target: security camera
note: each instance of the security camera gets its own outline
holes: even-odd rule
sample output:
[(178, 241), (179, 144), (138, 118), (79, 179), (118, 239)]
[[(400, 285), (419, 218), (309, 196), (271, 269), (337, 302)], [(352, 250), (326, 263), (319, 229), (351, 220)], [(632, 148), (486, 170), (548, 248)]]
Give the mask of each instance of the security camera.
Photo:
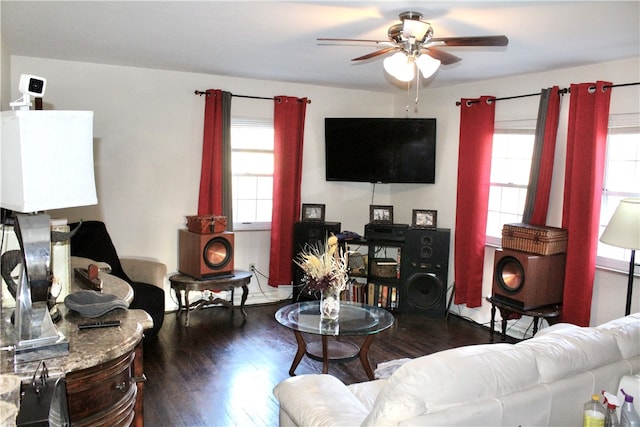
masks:
[(46, 78), (30, 75), (24, 74), (20, 76), (19, 85), (19, 91), (24, 95), (29, 95), (37, 98), (39, 97), (43, 97), (45, 92), (46, 86)]
[(46, 80), (45, 78), (32, 75), (22, 74), (19, 81), (19, 90), (23, 96), (19, 99), (11, 103), (10, 106), (12, 109), (29, 110), (31, 106), (31, 97), (42, 98), (44, 95), (46, 87)]

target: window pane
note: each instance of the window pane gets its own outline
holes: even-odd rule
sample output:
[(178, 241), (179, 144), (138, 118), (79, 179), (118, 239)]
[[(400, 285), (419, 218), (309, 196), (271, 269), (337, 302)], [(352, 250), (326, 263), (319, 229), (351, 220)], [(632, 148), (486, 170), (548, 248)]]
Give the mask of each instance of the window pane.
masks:
[(274, 156), (273, 149), (274, 145), (273, 124), (271, 119), (261, 119), (232, 117), (231, 134), (232, 152), (231, 156), (233, 181), (232, 195), (234, 208), (233, 219), (236, 226), (242, 224), (271, 223), (271, 216)]
[(252, 174), (255, 175), (273, 175), (274, 159), (273, 152), (236, 151), (232, 151), (232, 170), (234, 175)]
[[(637, 125), (633, 126), (617, 127), (610, 125), (607, 142), (607, 150), (605, 168), (605, 173), (601, 205), (599, 234), (601, 235), (622, 198), (633, 197), (640, 197), (640, 115), (636, 114), (634, 120)], [(627, 270), (631, 254), (630, 250), (611, 246), (598, 241), (598, 264), (603, 266)], [(615, 121), (616, 116), (611, 116), (610, 123)]]
[(256, 204), (256, 200), (237, 200), (237, 209), (234, 210), (234, 215), (235, 219), (234, 222), (255, 222)]
[(257, 222), (270, 222), (272, 217), (272, 200), (258, 200), (256, 203), (256, 212), (255, 214)]
[(488, 214), (486, 235), (493, 237), (500, 238), (504, 224), (521, 222), (525, 203), (530, 170), (534, 139), (533, 130), (525, 130), (521, 129), (512, 131), (501, 129), (495, 132), (493, 142)]

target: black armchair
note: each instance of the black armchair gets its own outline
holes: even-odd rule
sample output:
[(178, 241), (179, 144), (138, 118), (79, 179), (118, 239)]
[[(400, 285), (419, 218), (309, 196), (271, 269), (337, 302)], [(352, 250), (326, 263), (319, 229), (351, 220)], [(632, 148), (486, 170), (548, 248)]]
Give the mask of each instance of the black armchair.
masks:
[[(111, 268), (111, 274), (127, 282), (131, 285), (134, 295), (130, 308), (144, 310), (152, 317), (154, 325), (152, 329), (145, 331), (144, 343), (150, 342), (155, 339), (163, 323), (165, 307), (165, 294), (161, 284), (151, 284), (133, 280), (125, 271), (104, 223), (99, 221), (84, 221), (70, 241), (70, 250), (71, 256), (87, 258), (97, 262), (107, 263)], [(78, 227), (79, 223), (69, 224), (72, 230)], [(161, 275), (166, 274), (166, 266), (159, 264), (165, 268)], [(132, 260), (128, 260), (127, 265), (132, 265)], [(149, 261), (141, 260), (142, 264)]]

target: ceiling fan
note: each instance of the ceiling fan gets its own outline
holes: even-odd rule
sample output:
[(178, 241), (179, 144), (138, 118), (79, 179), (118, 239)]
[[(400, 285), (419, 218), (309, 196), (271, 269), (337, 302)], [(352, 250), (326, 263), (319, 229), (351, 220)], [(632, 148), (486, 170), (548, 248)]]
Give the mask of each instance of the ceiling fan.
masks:
[(464, 37), (433, 37), (434, 33), (430, 23), (422, 20), (422, 13), (413, 11), (399, 13), (400, 23), (392, 25), (388, 30), (388, 40), (347, 39), (343, 38), (318, 38), (317, 40), (323, 42), (360, 42), (373, 43), (387, 47), (353, 59), (351, 61), (362, 61), (395, 52), (396, 53), (384, 59), (384, 67), (387, 72), (399, 80), (407, 82), (412, 80), (415, 75), (415, 67), (419, 69), (426, 79), (436, 72), (441, 64), (448, 65), (461, 61), (461, 58), (439, 49), (449, 47), (508, 46), (508, 38), (503, 35)]

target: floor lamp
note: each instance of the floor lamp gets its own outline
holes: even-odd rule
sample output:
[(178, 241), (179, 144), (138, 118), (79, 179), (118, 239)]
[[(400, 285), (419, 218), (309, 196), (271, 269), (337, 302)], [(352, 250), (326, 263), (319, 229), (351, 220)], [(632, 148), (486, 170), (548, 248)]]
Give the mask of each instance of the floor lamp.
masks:
[(43, 211), (56, 209), (97, 204), (94, 173), (93, 150), (93, 111), (68, 111), (22, 110), (18, 111), (3, 111), (2, 118), (0, 157), (0, 206), (18, 213), (15, 217), (14, 228), (20, 249), (16, 254), (21, 266), (15, 297), (16, 305), (13, 316), (15, 355), (16, 363), (55, 357), (68, 353), (68, 340), (55, 328), (47, 304), (52, 275), (50, 262), (51, 240), (50, 217)]
[(631, 249), (631, 257), (629, 267), (626, 304), (625, 315), (629, 315), (631, 310), (632, 292), (634, 276), (635, 260), (635, 250), (640, 248), (640, 198), (628, 198), (621, 201), (600, 238), (601, 242), (614, 246), (627, 249)]

